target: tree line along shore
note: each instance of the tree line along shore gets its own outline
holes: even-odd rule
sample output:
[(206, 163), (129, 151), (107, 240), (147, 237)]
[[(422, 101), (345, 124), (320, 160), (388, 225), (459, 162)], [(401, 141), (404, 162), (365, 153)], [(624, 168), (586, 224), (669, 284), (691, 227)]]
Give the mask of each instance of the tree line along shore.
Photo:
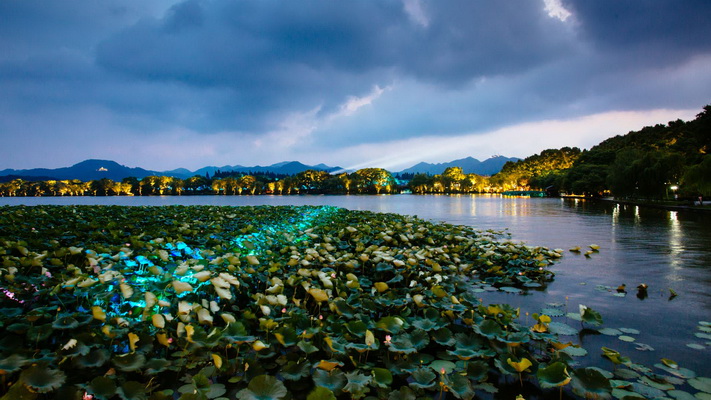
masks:
[(419, 194), (442, 193), (500, 193), (512, 191), (544, 191), (549, 195), (567, 194), (589, 197), (613, 196), (617, 198), (658, 200), (663, 199), (696, 199), (700, 196), (711, 196), (711, 105), (706, 105), (693, 121), (686, 122), (679, 120), (648, 127), (610, 138), (587, 150), (571, 147), (546, 150), (519, 161), (506, 163), (500, 172), (491, 176), (464, 173), (461, 167), (449, 167), (441, 174), (394, 174), (382, 168), (364, 168), (351, 173), (345, 172), (333, 174), (319, 170), (307, 170), (291, 176), (279, 176), (272, 174), (252, 174), (230, 171), (220, 172), (211, 177), (197, 175), (185, 180), (167, 176), (150, 176), (140, 179), (129, 177), (119, 182), (107, 179), (89, 181), (71, 180), (54, 180), (32, 181), (16, 179), (0, 184), (0, 196), (23, 196), (204, 195), (208, 194), (235, 195), (354, 194), (390, 194), (408, 192)]

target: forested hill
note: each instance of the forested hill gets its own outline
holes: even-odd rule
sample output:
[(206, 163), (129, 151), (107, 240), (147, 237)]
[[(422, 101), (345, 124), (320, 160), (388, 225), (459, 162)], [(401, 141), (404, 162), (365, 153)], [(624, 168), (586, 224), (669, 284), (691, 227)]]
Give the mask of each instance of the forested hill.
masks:
[(504, 186), (540, 188), (554, 188), (570, 193), (594, 196), (609, 194), (622, 197), (661, 198), (676, 195), (688, 196), (711, 195), (711, 105), (706, 105), (694, 120), (686, 122), (681, 120), (671, 121), (667, 125), (659, 124), (610, 138), (588, 150), (577, 153), (575, 148), (552, 149), (505, 166), (496, 178)]

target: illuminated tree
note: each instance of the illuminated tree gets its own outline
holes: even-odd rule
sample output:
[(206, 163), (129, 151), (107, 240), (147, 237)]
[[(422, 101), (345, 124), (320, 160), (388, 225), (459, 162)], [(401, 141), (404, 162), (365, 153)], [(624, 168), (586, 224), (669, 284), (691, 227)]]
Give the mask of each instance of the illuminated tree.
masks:
[(330, 174), (327, 171), (310, 169), (301, 172), (296, 175), (296, 180), (300, 189), (307, 193), (316, 191), (321, 189), (321, 184), (329, 178)]
[(364, 168), (366, 169), (361, 169), (353, 173), (353, 175), (358, 191), (362, 193), (373, 193), (380, 194), (381, 192), (390, 193), (396, 182), (391, 173), (381, 168)]

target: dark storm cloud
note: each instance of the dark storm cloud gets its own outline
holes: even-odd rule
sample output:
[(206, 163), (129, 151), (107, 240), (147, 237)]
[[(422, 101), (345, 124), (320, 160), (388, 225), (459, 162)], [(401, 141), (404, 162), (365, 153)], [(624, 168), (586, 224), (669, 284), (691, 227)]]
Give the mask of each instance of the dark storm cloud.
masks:
[(103, 68), (141, 81), (170, 83), (192, 87), (198, 92), (206, 88), (221, 88), (229, 91), (232, 97), (222, 106), (239, 112), (222, 113), (206, 108), (204, 117), (222, 122), (222, 129), (268, 129), (275, 113), (288, 110), (306, 111), (318, 106), (326, 114), (351, 95), (362, 95), (375, 85), (386, 86), (396, 77), (407, 76), (433, 84), (453, 87), (487, 74), (514, 74), (557, 57), (571, 47), (561, 35), (561, 27), (549, 23), (539, 4), (528, 1), (487, 3), (466, 1), (426, 4), (425, 11), (429, 20), (427, 26), (422, 26), (407, 15), (400, 1), (336, 2), (321, 0), (295, 2), (258, 1), (190, 1), (173, 6), (161, 19), (146, 19), (104, 41), (98, 46), (97, 61)]
[(708, 20), (711, 13), (711, 2), (704, 0), (690, 0), (686, 1), (668, 0), (623, 1), (613, 0), (600, 0), (598, 1), (565, 1), (566, 5), (574, 14), (581, 27), (582, 37), (603, 53), (612, 51), (616, 53), (627, 53), (635, 57), (638, 63), (652, 63), (652, 65), (665, 65), (678, 63), (701, 52), (708, 53), (711, 48), (711, 25)]

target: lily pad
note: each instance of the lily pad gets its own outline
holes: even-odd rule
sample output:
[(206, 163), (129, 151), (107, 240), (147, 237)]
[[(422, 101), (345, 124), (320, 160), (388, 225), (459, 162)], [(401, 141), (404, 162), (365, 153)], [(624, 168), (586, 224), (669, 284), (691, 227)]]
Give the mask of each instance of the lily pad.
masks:
[(698, 390), (707, 393), (711, 393), (711, 378), (705, 377), (697, 377), (695, 378), (689, 379), (688, 383), (693, 387)]
[(610, 399), (612, 390), (608, 379), (604, 377), (601, 373), (594, 369), (588, 368), (582, 368), (574, 371), (572, 381), (571, 383), (574, 393), (585, 398)]
[(617, 339), (627, 342), (634, 342), (635, 340), (635, 338), (630, 336), (625, 335), (621, 335), (617, 337), (619, 338)]
[(704, 350), (705, 348), (705, 346), (695, 343), (689, 343), (685, 345), (688, 347), (697, 350)]
[(60, 370), (39, 366), (33, 366), (23, 371), (20, 375), (19, 381), (32, 391), (38, 393), (48, 393), (61, 387), (66, 379), (66, 375)]
[(251, 379), (247, 388), (239, 391), (236, 395), (239, 400), (275, 400), (282, 399), (287, 396), (288, 393), (286, 388), (282, 382), (272, 376), (266, 375), (260, 375)]
[(611, 336), (618, 336), (622, 334), (622, 331), (612, 328), (603, 328), (598, 330), (601, 334)]
[(619, 328), (620, 331), (624, 333), (638, 335), (636, 334), (640, 334), (640, 331), (636, 329), (632, 328)]
[(563, 386), (568, 384), (572, 378), (568, 372), (565, 364), (561, 362), (555, 362), (543, 368), (539, 368), (536, 375), (542, 388), (547, 388)]
[(558, 322), (551, 322), (548, 326), (550, 332), (556, 334), (564, 336), (570, 336), (578, 334), (578, 330), (571, 326), (564, 323)]

